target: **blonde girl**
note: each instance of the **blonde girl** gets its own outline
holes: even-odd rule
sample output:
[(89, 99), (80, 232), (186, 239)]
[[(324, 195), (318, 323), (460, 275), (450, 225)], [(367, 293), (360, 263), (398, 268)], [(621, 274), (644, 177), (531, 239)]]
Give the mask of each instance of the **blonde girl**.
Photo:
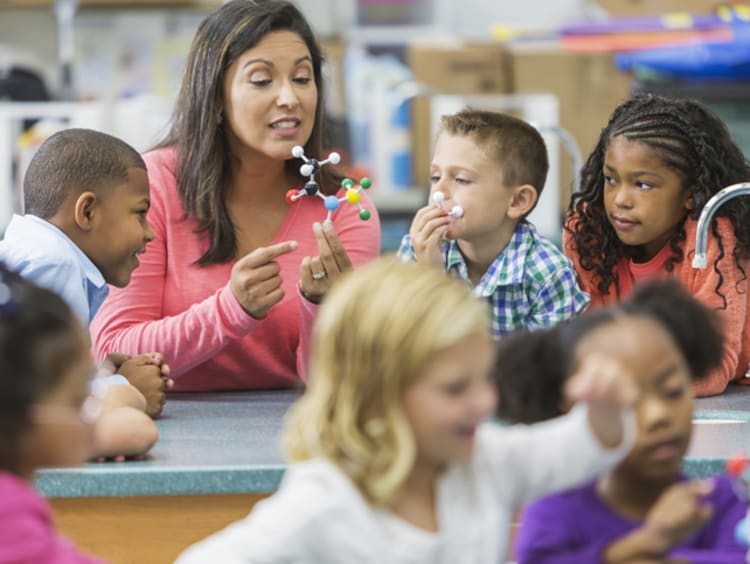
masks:
[(242, 520), (189, 549), (178, 562), (409, 563), (496, 563), (506, 556), (507, 533), (514, 510), (533, 497), (581, 482), (616, 463), (632, 444), (622, 415), (636, 397), (632, 378), (615, 364), (594, 356), (584, 363), (568, 389), (573, 398), (588, 401), (568, 415), (537, 426), (505, 428), (486, 422), (497, 402), (491, 375), (495, 353), (486, 308), (463, 283), (445, 275), (435, 267), (398, 263), (385, 256), (347, 275), (329, 294), (316, 320), (310, 370), (311, 382), (304, 396), (291, 408), (282, 439), (291, 463), (279, 491)]

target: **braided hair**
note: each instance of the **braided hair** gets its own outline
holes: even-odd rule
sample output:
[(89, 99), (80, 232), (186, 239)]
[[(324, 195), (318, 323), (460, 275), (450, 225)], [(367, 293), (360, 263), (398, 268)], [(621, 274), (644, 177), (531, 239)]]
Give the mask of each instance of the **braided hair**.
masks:
[[(691, 191), (694, 207), (686, 216), (697, 220), (705, 203), (722, 188), (738, 182), (750, 181), (750, 164), (733, 140), (726, 126), (719, 117), (695, 100), (669, 98), (651, 94), (643, 94), (632, 97), (616, 108), (582, 169), (580, 190), (572, 195), (567, 215), (573, 220), (564, 227), (572, 235), (572, 243), (578, 254), (581, 268), (595, 272), (598, 279), (597, 290), (608, 295), (610, 286), (618, 284), (615, 266), (624, 257), (632, 257), (639, 251), (621, 242), (607, 219), (604, 203), (604, 161), (606, 152), (613, 139), (622, 136), (629, 141), (638, 141), (654, 149), (666, 166), (682, 177), (685, 188)], [(719, 277), (715, 292), (727, 303), (720, 289), (723, 279), (717, 265), (725, 255), (722, 239), (718, 232), (717, 217), (726, 217), (732, 224), (738, 244), (731, 251), (738, 268), (744, 273), (739, 260), (750, 257), (750, 200), (737, 197), (719, 208), (711, 223), (711, 232), (718, 242), (720, 252), (712, 267)], [(675, 264), (685, 259), (680, 244), (687, 238), (683, 220), (669, 242), (673, 255), (665, 263), (666, 270), (671, 272)]]

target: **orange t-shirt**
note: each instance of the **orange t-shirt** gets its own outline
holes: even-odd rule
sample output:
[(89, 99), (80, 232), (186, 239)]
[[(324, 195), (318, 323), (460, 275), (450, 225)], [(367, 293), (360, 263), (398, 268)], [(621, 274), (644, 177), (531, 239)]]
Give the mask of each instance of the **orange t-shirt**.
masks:
[[(603, 294), (597, 289), (598, 277), (593, 271), (583, 269), (580, 264), (580, 258), (571, 235), (566, 229), (563, 236), (563, 245), (565, 253), (573, 262), (582, 289), (591, 295), (591, 307), (617, 303), (631, 292), (636, 283), (650, 277), (668, 275), (676, 277), (690, 292), (693, 296), (707, 306), (718, 311), (724, 324), (724, 352), (721, 366), (695, 385), (696, 394), (700, 396), (721, 394), (731, 380), (750, 385), (750, 378), (746, 377), (750, 363), (750, 325), (747, 321), (748, 309), (748, 277), (750, 273), (750, 261), (746, 260), (740, 262), (744, 273), (738, 268), (732, 255), (732, 250), (736, 244), (736, 238), (730, 220), (718, 217), (718, 231), (721, 236), (724, 255), (717, 265), (723, 281), (719, 290), (726, 300), (726, 308), (721, 296), (715, 292), (719, 277), (713, 265), (720, 254), (718, 240), (709, 233), (706, 253), (708, 266), (704, 269), (693, 268), (691, 264), (695, 251), (695, 238), (698, 221), (688, 218), (685, 223), (686, 239), (681, 245), (684, 257), (683, 261), (675, 263), (671, 274), (664, 270), (664, 263), (673, 254), (668, 242), (653, 259), (645, 263), (634, 263), (631, 259), (623, 258), (615, 265), (619, 285), (609, 287), (609, 294)], [(569, 226), (575, 221), (574, 217), (567, 220)]]

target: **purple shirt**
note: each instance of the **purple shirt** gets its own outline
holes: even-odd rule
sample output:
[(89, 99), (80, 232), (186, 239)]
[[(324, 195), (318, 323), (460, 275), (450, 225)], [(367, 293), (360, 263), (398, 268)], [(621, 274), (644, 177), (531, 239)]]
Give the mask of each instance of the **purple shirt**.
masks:
[[(523, 513), (517, 540), (516, 551), (519, 564), (593, 564), (601, 562), (600, 555), (609, 544), (638, 528), (642, 524), (621, 516), (605, 505), (596, 492), (595, 481), (576, 489), (546, 497), (529, 505)], [(677, 546), (669, 553), (669, 557), (697, 564), (745, 564), (746, 549), (740, 546), (734, 539), (735, 526), (744, 517), (746, 508), (733, 492), (731, 481), (727, 474), (714, 477), (714, 488), (705, 501), (713, 506), (713, 516), (707, 524), (690, 538)]]
[(0, 564), (98, 564), (103, 561), (82, 554), (72, 544), (57, 533), (53, 524), (49, 507), (43, 498), (24, 480), (10, 473), (0, 471)]

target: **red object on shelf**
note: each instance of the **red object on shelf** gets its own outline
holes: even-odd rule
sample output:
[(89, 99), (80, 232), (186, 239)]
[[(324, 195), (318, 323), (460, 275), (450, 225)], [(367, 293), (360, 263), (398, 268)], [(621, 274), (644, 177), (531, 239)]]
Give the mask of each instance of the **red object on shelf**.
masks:
[(568, 36), (564, 36), (560, 38), (561, 43), (566, 50), (584, 52), (615, 51), (630, 51), (656, 47), (667, 46), (697, 41), (730, 42), (734, 37), (730, 28), (721, 28), (720, 29), (700, 31), (693, 30), (641, 32), (634, 32), (615, 34), (603, 34)]
[(747, 468), (748, 464), (748, 460), (744, 454), (737, 454), (732, 457), (727, 461), (726, 466), (726, 472), (734, 477), (737, 477), (741, 475), (743, 471)]

